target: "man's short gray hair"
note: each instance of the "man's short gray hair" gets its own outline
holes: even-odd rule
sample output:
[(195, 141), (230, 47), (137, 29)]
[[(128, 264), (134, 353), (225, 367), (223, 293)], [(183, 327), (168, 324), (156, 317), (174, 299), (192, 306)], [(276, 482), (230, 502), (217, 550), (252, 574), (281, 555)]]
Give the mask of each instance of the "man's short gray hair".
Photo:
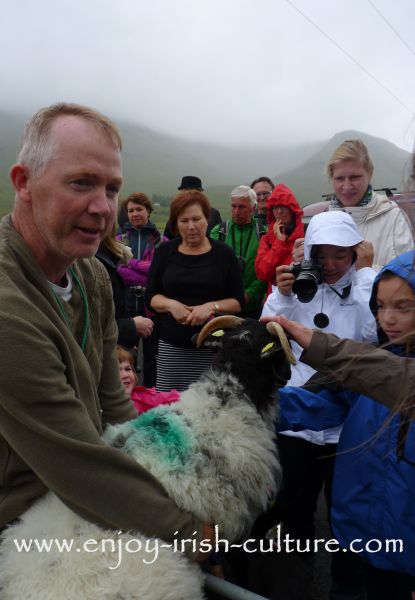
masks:
[(251, 207), (256, 207), (257, 202), (257, 198), (256, 193), (253, 189), (248, 186), (244, 185), (240, 185), (236, 187), (231, 191), (231, 199), (236, 197), (237, 198), (249, 198)]
[(53, 155), (55, 148), (53, 138), (51, 135), (52, 125), (58, 117), (67, 115), (80, 117), (103, 129), (120, 151), (122, 147), (122, 142), (120, 133), (117, 127), (110, 119), (94, 109), (79, 104), (62, 102), (43, 108), (36, 112), (27, 124), (24, 131), (18, 153), (17, 162), (26, 166), (30, 169), (31, 174), (38, 177), (42, 175)]

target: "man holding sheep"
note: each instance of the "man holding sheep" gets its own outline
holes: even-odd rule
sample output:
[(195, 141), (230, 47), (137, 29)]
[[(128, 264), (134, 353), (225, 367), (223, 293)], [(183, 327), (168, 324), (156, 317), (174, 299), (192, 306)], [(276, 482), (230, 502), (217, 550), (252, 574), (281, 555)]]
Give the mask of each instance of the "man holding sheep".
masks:
[(115, 347), (117, 335), (109, 280), (101, 265), (93, 257), (102, 239), (112, 230), (118, 206), (118, 195), (122, 184), (120, 135), (115, 125), (107, 118), (94, 110), (79, 105), (63, 103), (39, 110), (26, 127), (17, 163), (11, 168), (11, 178), (16, 194), (13, 212), (0, 223), (0, 329), (1, 333), (0, 408), (0, 528), (17, 519), (35, 500), (49, 489), (77, 514), (106, 528), (137, 531), (171, 541), (176, 537), (199, 538), (203, 525), (176, 506), (159, 483), (130, 457), (103, 443), (100, 436), (106, 424), (123, 422), (135, 416), (134, 408), (124, 394), (119, 377)]

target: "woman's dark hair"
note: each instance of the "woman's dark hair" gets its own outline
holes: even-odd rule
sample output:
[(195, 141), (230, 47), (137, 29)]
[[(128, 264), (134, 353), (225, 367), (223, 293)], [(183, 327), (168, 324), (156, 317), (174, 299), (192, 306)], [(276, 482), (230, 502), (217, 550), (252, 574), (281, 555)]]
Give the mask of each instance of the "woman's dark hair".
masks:
[(121, 204), (121, 208), (122, 207), (128, 212), (127, 206), (129, 202), (133, 202), (134, 204), (144, 206), (147, 210), (150, 215), (154, 209), (152, 203), (148, 196), (144, 193), (140, 192), (134, 192), (127, 197)]
[(207, 221), (209, 219), (211, 208), (209, 201), (206, 195), (197, 190), (184, 190), (176, 195), (170, 206), (170, 218), (169, 218), (171, 230), (174, 235), (178, 235), (177, 221), (181, 213), (191, 205), (199, 205)]

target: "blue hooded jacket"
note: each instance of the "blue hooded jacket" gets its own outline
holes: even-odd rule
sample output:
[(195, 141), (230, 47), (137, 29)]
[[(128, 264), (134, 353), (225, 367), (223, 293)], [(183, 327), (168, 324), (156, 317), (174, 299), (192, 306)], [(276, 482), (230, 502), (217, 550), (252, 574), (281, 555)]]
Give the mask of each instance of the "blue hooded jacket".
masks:
[[(302, 388), (287, 387), (280, 390), (281, 413), (283, 421), (280, 425), (280, 431), (289, 428), (294, 430), (309, 429), (318, 430), (345, 422), (338, 445), (333, 482), (331, 520), (334, 535), (342, 548), (349, 548), (351, 543), (358, 554), (376, 568), (415, 575), (415, 421), (406, 421), (404, 416), (399, 414), (393, 416), (389, 409), (367, 397), (343, 389), (313, 388), (307, 385)], [(376, 315), (376, 294), (379, 281), (385, 271), (390, 271), (408, 282), (415, 293), (415, 251), (410, 251), (399, 256), (385, 266), (376, 277), (370, 302), (371, 310)], [(391, 351), (404, 355), (404, 347), (390, 346)], [(379, 330), (380, 340), (385, 335)], [(394, 543), (387, 540), (397, 540), (394, 551)], [(399, 394), (399, 380), (396, 389)]]

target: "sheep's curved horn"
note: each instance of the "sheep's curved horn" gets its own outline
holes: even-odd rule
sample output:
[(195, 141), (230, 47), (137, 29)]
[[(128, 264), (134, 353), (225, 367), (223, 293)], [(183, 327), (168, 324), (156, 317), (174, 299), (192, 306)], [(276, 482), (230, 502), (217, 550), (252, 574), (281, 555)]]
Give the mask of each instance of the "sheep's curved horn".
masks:
[(203, 342), (206, 338), (212, 331), (220, 328), (225, 329), (229, 329), (234, 328), (244, 322), (244, 319), (233, 315), (222, 315), (211, 320), (207, 322), (199, 333), (197, 338), (196, 345), (199, 349)]
[(272, 335), (279, 338), (280, 342), (285, 354), (287, 359), (291, 364), (295, 365), (297, 361), (296, 360), (286, 335), (283, 328), (279, 324), (275, 322), (271, 321), (266, 323), (266, 327), (267, 331)]

